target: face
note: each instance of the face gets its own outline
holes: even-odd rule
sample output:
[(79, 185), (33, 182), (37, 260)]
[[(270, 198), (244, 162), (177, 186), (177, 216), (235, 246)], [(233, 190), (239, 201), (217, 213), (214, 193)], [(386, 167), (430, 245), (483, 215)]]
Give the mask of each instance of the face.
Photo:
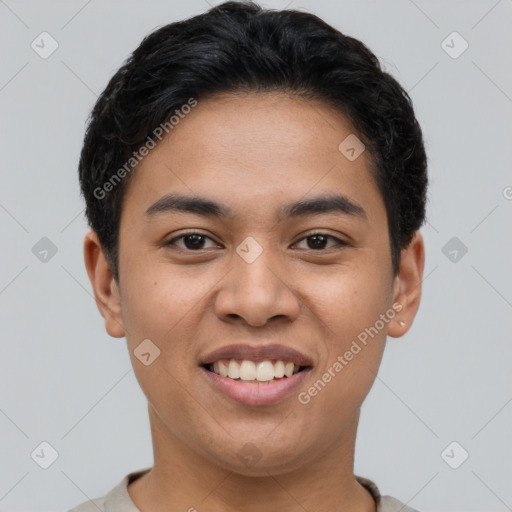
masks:
[[(119, 238), (119, 289), (112, 280), (102, 309), (110, 335), (126, 336), (135, 374), (148, 400), (155, 447), (180, 446), (217, 466), (245, 474), (278, 473), (310, 464), (355, 435), (359, 409), (374, 380), (382, 355), (387, 334), (400, 335), (399, 319), (413, 320), (415, 309), (404, 273), (393, 276), (386, 212), (381, 195), (371, 175), (368, 151), (351, 160), (339, 150), (340, 143), (355, 131), (341, 114), (321, 103), (268, 94), (218, 97), (201, 102), (138, 166), (124, 197)], [(415, 283), (423, 263), (415, 250)]]

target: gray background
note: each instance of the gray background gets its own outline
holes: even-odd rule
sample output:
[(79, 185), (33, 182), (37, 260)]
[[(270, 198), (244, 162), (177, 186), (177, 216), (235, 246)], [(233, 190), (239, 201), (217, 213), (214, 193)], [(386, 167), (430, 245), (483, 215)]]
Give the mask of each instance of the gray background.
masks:
[[(344, 32), (364, 41), (411, 94), (424, 133), (429, 157), (431, 182), (428, 222), (424, 229), (427, 255), (422, 306), (412, 330), (402, 339), (390, 339), (378, 378), (364, 406), (356, 450), (356, 473), (374, 479), (384, 494), (392, 494), (420, 511), (512, 511), (512, 392), (510, 332), (512, 313), (510, 221), (512, 209), (511, 143), (512, 77), (510, 55), (512, 48), (512, 1), (336, 1), (274, 0), (262, 5), (311, 10)], [(0, 511), (57, 511), (105, 493), (130, 472), (153, 464), (146, 404), (131, 369), (125, 341), (107, 337), (92, 297), (82, 258), (82, 239), (86, 230), (76, 171), (87, 114), (110, 77), (142, 38), (156, 27), (206, 10), (206, 1), (48, 1), (0, 0), (1, 68), (0, 72), (1, 154), (0, 220), (1, 224), (0, 324), (1, 328), (0, 386)], [(30, 456), (46, 440), (59, 454), (49, 469), (42, 469)], [(46, 30), (60, 45), (46, 60), (30, 47)], [(45, 237), (51, 240), (58, 252), (45, 254)], [(470, 46), (460, 56), (463, 41), (449, 34), (456, 30)], [(457, 470), (449, 466), (459, 464), (464, 449), (470, 456)], [(455, 450), (442, 451), (455, 440)]]

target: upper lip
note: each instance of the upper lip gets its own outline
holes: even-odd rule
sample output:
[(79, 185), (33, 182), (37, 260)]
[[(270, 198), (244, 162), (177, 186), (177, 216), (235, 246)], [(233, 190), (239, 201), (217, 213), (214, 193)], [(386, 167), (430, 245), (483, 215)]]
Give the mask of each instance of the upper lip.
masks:
[(299, 366), (312, 366), (312, 362), (310, 358), (295, 349), (281, 345), (271, 344), (267, 345), (233, 344), (214, 350), (203, 357), (200, 362), (200, 365), (207, 365), (220, 360), (227, 360), (232, 359), (257, 361), (270, 360), (281, 360), (287, 362), (292, 362)]

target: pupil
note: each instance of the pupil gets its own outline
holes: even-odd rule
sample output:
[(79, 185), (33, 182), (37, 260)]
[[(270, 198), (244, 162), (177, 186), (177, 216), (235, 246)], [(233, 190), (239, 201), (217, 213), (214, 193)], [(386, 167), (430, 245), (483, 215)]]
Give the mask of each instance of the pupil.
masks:
[(310, 245), (314, 246), (311, 248), (317, 248), (315, 249), (324, 248), (327, 237), (326, 237), (322, 235), (314, 235), (309, 237), (309, 240), (314, 242)]
[(185, 236), (185, 244), (187, 248), (191, 249), (198, 248), (202, 245), (203, 239), (203, 235), (193, 234)]

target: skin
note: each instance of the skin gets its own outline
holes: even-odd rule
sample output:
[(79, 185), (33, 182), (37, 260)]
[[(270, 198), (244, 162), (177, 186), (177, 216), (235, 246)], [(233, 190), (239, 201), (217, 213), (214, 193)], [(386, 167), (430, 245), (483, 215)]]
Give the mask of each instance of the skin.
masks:
[[(97, 237), (92, 231), (84, 238), (85, 263), (107, 331), (113, 338), (126, 336), (134, 371), (148, 402), (154, 453), (154, 469), (127, 487), (130, 495), (141, 512), (201, 510), (228, 512), (265, 510), (272, 512), (376, 511), (371, 495), (355, 479), (353, 471), (354, 446), (360, 408), (376, 377), (387, 336), (400, 337), (409, 329), (419, 306), (425, 249), (419, 231), (402, 254), (398, 275), (393, 275), (385, 206), (370, 172), (370, 156), (367, 151), (351, 162), (337, 148), (354, 129), (343, 115), (320, 102), (267, 93), (217, 96), (201, 102), (138, 166), (125, 194), (120, 224), (119, 283), (114, 280)], [(396, 302), (403, 308), (307, 405), (299, 402), (296, 393), (274, 405), (246, 407), (213, 390), (198, 366), (200, 358), (214, 349), (237, 342), (277, 343), (297, 349), (312, 359), (313, 367), (298, 391), (307, 391), (366, 328), (373, 325)], [(277, 222), (275, 216), (284, 203), (336, 191), (363, 207), (366, 217), (336, 213), (310, 215)], [(170, 192), (203, 197), (229, 205), (236, 215), (222, 220), (183, 212), (164, 212), (147, 218), (146, 209)], [(147, 337), (160, 348), (160, 356), (147, 367), (133, 355), (138, 345)], [(236, 253), (237, 245), (251, 235), (264, 250), (250, 265)], [(207, 236), (200, 251), (181, 239), (166, 247), (165, 243), (191, 229)], [(329, 238), (325, 248), (316, 249), (306, 236), (317, 230), (346, 242), (344, 246)], [(261, 458), (250, 467), (237, 455), (248, 441), (256, 447)]]

